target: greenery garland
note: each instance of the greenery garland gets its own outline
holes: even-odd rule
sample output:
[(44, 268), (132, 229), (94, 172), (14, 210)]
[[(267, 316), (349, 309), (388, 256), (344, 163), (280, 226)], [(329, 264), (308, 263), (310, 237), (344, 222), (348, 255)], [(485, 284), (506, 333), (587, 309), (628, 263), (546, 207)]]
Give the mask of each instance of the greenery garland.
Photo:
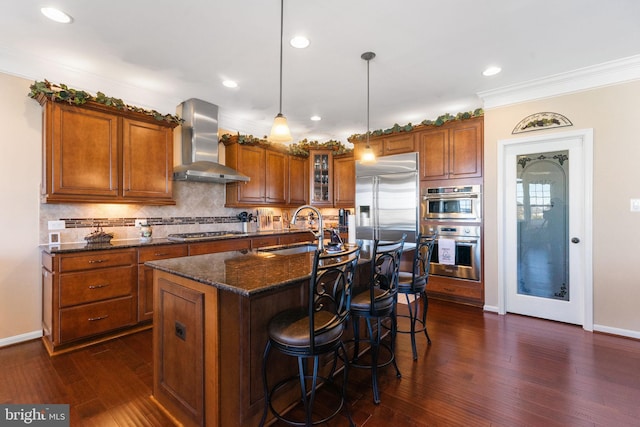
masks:
[(93, 101), (107, 106), (116, 108), (119, 110), (141, 113), (152, 117), (159, 121), (165, 121), (169, 123), (175, 123), (179, 124), (184, 121), (177, 116), (169, 114), (162, 114), (155, 110), (148, 110), (138, 107), (125, 104), (122, 99), (110, 97), (101, 92), (97, 92), (95, 97), (84, 91), (71, 88), (64, 84), (54, 84), (46, 80), (35, 82), (30, 87), (31, 90), (29, 94), (30, 98), (35, 98), (41, 94), (55, 102), (65, 102), (75, 105), (82, 105), (89, 101)]
[[(467, 112), (461, 112), (455, 115), (455, 116), (448, 113), (440, 116), (435, 120), (423, 120), (419, 125), (430, 126), (434, 126), (439, 127), (450, 121), (459, 120), (463, 120), (485, 115), (483, 109), (479, 108), (475, 110)], [(395, 133), (406, 132), (412, 131), (415, 127), (413, 124), (409, 123), (407, 125), (401, 126), (397, 124), (390, 128), (383, 130), (375, 130), (370, 132), (370, 136), (376, 136), (387, 135)], [(348, 139), (349, 141), (356, 140), (361, 141), (366, 139), (366, 133), (364, 134), (357, 134), (351, 135)]]
[(267, 140), (266, 135), (262, 138), (258, 138), (251, 135), (243, 135), (239, 133), (235, 135), (224, 134), (220, 137), (222, 142), (228, 142), (234, 139), (239, 144), (267, 146), (286, 152), (289, 154), (301, 157), (309, 157), (309, 150), (316, 149), (325, 149), (332, 150), (337, 155), (351, 152), (353, 149), (346, 146), (339, 141), (335, 140), (330, 140), (323, 143), (316, 141), (311, 141), (304, 139), (296, 143), (286, 145), (279, 143), (273, 143)]

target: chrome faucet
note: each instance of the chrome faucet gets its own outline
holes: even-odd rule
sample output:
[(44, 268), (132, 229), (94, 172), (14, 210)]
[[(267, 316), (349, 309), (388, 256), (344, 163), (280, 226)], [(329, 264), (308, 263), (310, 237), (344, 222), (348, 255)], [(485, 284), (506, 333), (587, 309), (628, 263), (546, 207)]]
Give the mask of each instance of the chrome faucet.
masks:
[(299, 207), (298, 207), (292, 216), (291, 225), (296, 224), (297, 216), (301, 211), (305, 209), (309, 209), (313, 211), (318, 217), (318, 232), (313, 234), (315, 238), (316, 236), (317, 242), (317, 247), (319, 251), (324, 251), (324, 237), (323, 220), (322, 215), (318, 208), (310, 205), (304, 205)]

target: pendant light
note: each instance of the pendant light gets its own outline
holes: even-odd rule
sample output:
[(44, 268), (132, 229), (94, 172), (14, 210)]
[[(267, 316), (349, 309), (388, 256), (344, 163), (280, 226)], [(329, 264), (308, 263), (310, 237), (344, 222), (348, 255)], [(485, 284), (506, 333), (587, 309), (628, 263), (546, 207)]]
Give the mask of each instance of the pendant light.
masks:
[(283, 143), (290, 142), (292, 138), (286, 118), (282, 113), (282, 80), (283, 58), (283, 6), (284, 0), (281, 0), (281, 14), (280, 37), (280, 81), (279, 104), (279, 112), (276, 116), (271, 131), (269, 141)]
[(370, 60), (376, 57), (375, 52), (366, 52), (361, 55), (361, 58), (367, 62), (367, 122), (366, 145), (365, 149), (362, 154), (361, 163), (374, 163), (376, 160), (375, 154), (371, 148), (369, 140), (370, 136), (370, 111), (369, 104), (370, 106), (369, 93), (370, 84), (369, 71), (369, 66)]

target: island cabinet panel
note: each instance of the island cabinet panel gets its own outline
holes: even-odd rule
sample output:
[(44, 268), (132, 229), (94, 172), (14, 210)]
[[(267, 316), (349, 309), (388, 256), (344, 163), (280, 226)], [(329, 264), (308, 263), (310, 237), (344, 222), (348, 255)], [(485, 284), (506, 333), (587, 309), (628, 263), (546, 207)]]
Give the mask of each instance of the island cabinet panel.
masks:
[(149, 261), (187, 256), (189, 247), (185, 244), (173, 244), (169, 245), (156, 246), (138, 249), (138, 322), (152, 321), (153, 315), (153, 269), (144, 265), (145, 262)]
[(42, 201), (49, 203), (133, 203), (157, 205), (175, 204), (172, 198), (173, 124), (157, 120), (144, 114), (114, 108), (90, 101), (79, 106), (53, 101), (42, 95), (37, 98), (43, 107), (43, 158)]
[[(156, 295), (154, 310), (154, 336), (153, 345), (154, 359), (160, 363), (154, 363), (154, 398), (172, 414), (184, 426), (217, 426), (218, 403), (214, 400), (208, 402), (205, 411), (204, 393), (218, 395), (217, 381), (218, 375), (218, 366), (214, 364), (205, 364), (205, 357), (211, 350), (215, 355), (218, 351), (218, 333), (205, 333), (205, 331), (217, 331), (217, 292), (216, 288), (191, 282), (188, 287), (184, 285), (183, 279), (157, 271), (154, 275), (154, 291)], [(212, 315), (205, 316), (205, 311), (211, 311)]]
[(135, 249), (118, 250), (92, 251), (87, 253), (53, 254), (43, 253), (43, 341), (48, 351), (53, 354), (68, 348), (72, 348), (105, 339), (108, 333), (112, 335), (137, 325), (137, 270)]

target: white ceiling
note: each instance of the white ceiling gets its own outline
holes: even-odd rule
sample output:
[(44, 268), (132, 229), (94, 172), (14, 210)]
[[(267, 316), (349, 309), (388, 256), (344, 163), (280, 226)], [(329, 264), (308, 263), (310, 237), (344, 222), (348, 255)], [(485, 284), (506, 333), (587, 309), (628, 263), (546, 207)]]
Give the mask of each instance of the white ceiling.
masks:
[[(350, 134), (366, 132), (366, 63), (359, 55), (370, 50), (378, 55), (370, 63), (370, 126), (372, 130), (433, 119), (442, 114), (469, 111), (482, 106), (479, 93), (640, 54), (640, 0), (468, 0), (446, 1), (410, 0), (285, 0), (284, 19), (283, 113), (288, 118), (295, 141), (305, 138), (322, 141), (335, 138), (344, 142)], [(14, 0), (6, 3), (0, 17), (0, 71), (36, 80), (46, 79), (95, 94), (98, 90), (136, 105), (171, 114), (182, 100), (195, 97), (220, 105), (220, 127), (261, 136), (268, 134), (278, 108), (280, 13), (280, 0), (50, 0)], [(47, 20), (39, 11), (42, 6), (56, 6), (73, 16), (74, 22), (68, 26)], [(312, 44), (305, 50), (293, 49), (287, 40), (300, 33), (310, 38)], [(503, 73), (487, 78), (480, 74), (488, 65), (500, 65)], [(232, 90), (221, 85), (223, 79), (235, 79), (240, 86)], [(311, 115), (321, 115), (322, 121), (310, 122)]]

